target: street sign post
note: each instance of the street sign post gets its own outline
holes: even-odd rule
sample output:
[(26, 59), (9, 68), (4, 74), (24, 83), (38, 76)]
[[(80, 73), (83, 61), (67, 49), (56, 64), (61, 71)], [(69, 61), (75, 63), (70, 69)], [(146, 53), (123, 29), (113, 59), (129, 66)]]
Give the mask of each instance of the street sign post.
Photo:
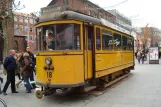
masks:
[(157, 47), (150, 47), (149, 50), (149, 64), (159, 64), (159, 48)]

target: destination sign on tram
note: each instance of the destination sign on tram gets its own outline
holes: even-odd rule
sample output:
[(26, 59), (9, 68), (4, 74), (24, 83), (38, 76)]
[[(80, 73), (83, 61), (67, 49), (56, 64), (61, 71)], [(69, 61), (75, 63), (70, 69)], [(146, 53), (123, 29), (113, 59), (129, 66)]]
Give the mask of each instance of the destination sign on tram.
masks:
[(59, 6), (55, 7), (51, 6), (52, 7), (46, 7), (41, 9), (42, 14), (55, 11), (60, 11), (61, 9), (61, 7)]

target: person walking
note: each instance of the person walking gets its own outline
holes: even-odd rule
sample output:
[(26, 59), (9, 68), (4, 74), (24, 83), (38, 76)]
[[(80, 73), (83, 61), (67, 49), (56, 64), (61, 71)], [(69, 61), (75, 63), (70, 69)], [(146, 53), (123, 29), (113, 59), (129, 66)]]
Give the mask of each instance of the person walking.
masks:
[[(21, 53), (18, 54), (17, 62), (18, 68), (17, 72), (19, 76), (19, 80), (16, 84), (16, 88), (19, 88), (19, 84), (23, 81), (22, 73), (22, 69), (23, 67), (21, 63), (21, 58), (23, 57)], [(21, 79), (21, 77), (22, 77), (22, 78)]]
[(135, 53), (135, 57), (137, 60), (137, 55), (138, 51), (136, 49)]
[(138, 63), (140, 64), (141, 54), (141, 52), (139, 50), (137, 54)]
[(35, 83), (34, 78), (34, 74), (33, 74), (35, 71), (35, 67), (36, 61), (34, 55), (31, 51), (30, 47), (27, 47), (26, 50), (29, 55), (29, 57), (31, 60), (33, 64), (32, 71), (31, 72), (30, 81), (33, 89), (38, 88)]
[(32, 88), (29, 81), (29, 77), (30, 77), (32, 72), (32, 68), (30, 68), (30, 63), (29, 54), (28, 53), (24, 53), (23, 58), (24, 56), (24, 67), (22, 69), (22, 74), (25, 84), (27, 91), (27, 93), (31, 93), (31, 88)]
[(17, 67), (16, 71), (15, 69), (15, 75), (19, 78), (17, 79), (21, 80), (20, 70), (21, 71), (19, 60), (20, 60), (19, 54), (18, 52), (15, 56)]
[(145, 52), (143, 51), (142, 50), (141, 57), (142, 64), (144, 64), (145, 56)]
[(14, 59), (15, 51), (16, 50), (10, 50), (10, 55), (5, 58), (4, 65), (3, 65), (5, 70), (7, 71), (7, 80), (3, 89), (2, 93), (5, 95), (7, 95), (6, 92), (10, 83), (11, 83), (11, 92), (14, 93), (19, 93), (16, 91), (15, 82), (15, 70), (17, 69), (16, 60)]

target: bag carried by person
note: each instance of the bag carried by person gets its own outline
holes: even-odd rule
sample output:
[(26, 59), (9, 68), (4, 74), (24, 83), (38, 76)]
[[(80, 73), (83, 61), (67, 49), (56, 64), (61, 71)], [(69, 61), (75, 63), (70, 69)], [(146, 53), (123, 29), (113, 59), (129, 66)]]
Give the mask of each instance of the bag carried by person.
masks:
[(32, 70), (33, 70), (35, 65), (34, 64), (34, 63), (30, 57), (29, 62), (29, 69)]

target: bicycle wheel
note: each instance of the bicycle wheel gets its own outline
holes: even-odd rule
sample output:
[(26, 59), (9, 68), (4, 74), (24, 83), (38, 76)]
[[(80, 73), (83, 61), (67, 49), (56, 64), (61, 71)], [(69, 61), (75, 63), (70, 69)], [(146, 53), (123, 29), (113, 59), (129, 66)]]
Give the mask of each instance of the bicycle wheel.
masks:
[(7, 107), (7, 105), (4, 100), (3, 101), (0, 97), (0, 104), (1, 102), (0, 107), (1, 107), (1, 103), (3, 106), (3, 107)]

